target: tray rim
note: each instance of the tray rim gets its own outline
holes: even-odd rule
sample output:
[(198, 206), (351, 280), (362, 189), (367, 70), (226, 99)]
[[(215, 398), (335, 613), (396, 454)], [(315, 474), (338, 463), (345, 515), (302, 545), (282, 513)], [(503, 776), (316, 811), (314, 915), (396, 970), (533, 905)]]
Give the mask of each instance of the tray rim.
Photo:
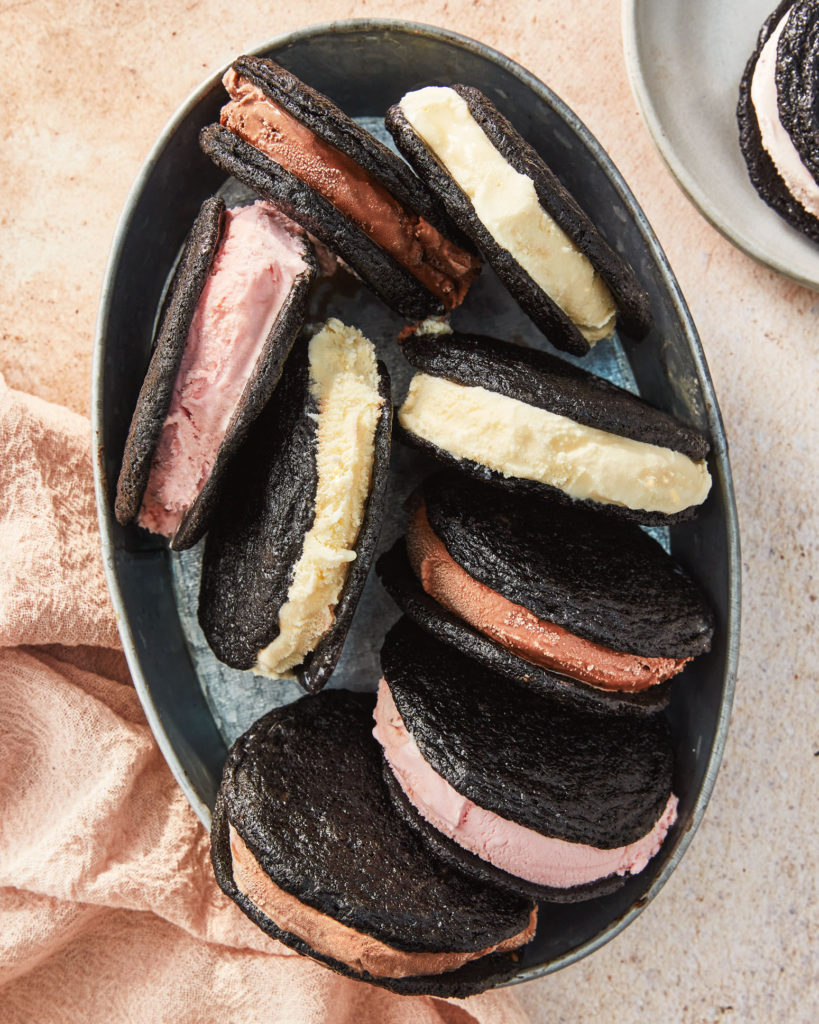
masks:
[[(258, 56), (315, 35), (394, 31), (431, 37), (477, 54), (507, 71), (553, 108), (580, 137), (590, 154), (605, 167), (613, 187), (635, 220), (658, 267), (663, 284), (681, 322), (705, 402), (715, 472), (726, 495), (725, 528), (728, 546), (728, 592), (726, 662), (722, 699), (711, 752), (688, 827), (675, 851), (642, 897), (592, 939), (547, 962), (524, 969), (503, 986), (534, 980), (577, 962), (614, 938), (652, 901), (679, 864), (703, 818), (715, 784), (727, 737), (737, 672), (740, 633), (741, 569), (738, 519), (727, 444), (720, 410), (700, 339), (684, 297), (658, 239), (630, 188), (599, 142), (566, 103), (531, 72), (496, 49), (464, 35), (430, 24), (390, 18), (355, 18), (315, 23), (272, 38), (244, 52)], [(114, 295), (114, 276), (125, 246), (128, 228), (143, 189), (170, 138), (200, 100), (223, 76), (231, 61), (196, 86), (168, 120), (149, 151), (129, 191), (117, 223), (104, 274), (95, 329), (92, 368), (91, 410), (94, 482), (104, 570), (126, 659), (148, 723), (168, 766), (203, 825), (209, 829), (210, 811), (195, 791), (158, 716), (147, 682), (143, 675), (116, 573), (111, 528), (112, 516), (103, 460), (103, 381), (106, 326)], [(623, 0), (624, 10), (633, 0)]]

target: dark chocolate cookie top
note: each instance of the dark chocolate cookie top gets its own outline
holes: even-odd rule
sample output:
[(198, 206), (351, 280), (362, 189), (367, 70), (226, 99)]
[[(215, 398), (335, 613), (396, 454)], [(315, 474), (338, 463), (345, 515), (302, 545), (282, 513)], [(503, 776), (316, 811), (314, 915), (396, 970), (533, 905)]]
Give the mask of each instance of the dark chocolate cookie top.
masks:
[(791, 0), (783, 0), (762, 26), (755, 49), (748, 59), (740, 84), (737, 112), (740, 147), (747, 167), (750, 180), (762, 200), (799, 231), (814, 241), (819, 243), (819, 219), (807, 212), (788, 189), (763, 145), (756, 113), (751, 96), (751, 85), (756, 64), (763, 47), (781, 19), (792, 5)]
[(220, 660), (235, 668), (248, 669), (254, 667), (259, 652), (279, 635), (278, 614), (287, 597), (294, 567), (302, 553), (305, 535), (314, 521), (317, 474), (315, 455), (316, 405), (310, 394), (306, 337), (296, 341), (274, 396), (255, 423), (246, 442), (229, 469), (205, 544), (199, 603), (199, 621), (209, 644)]
[(703, 459), (709, 451), (708, 441), (698, 430), (651, 406), (632, 393), (548, 353), (481, 335), (456, 333), (440, 336), (414, 333), (403, 342), (402, 351), (411, 364), (424, 373), (445, 378), (465, 386), (480, 387), (571, 419), (579, 423), (635, 440), (669, 448), (696, 460)]
[(817, 182), (819, 182), (819, 120), (816, 115), (819, 102), (819, 4), (814, 0), (797, 0), (793, 4), (777, 45), (776, 76), (779, 116), (802, 161)]
[(673, 758), (667, 724), (658, 716), (648, 719), (610, 715), (581, 714), (491, 672), (434, 639), (405, 617), (390, 630), (381, 651), (382, 669), (401, 717), (427, 762), (462, 795), (486, 809), (547, 836), (610, 850), (634, 842), (649, 832), (659, 819), (670, 796)]
[(712, 615), (697, 587), (658, 543), (636, 525), (587, 510), (489, 488), (455, 474), (440, 473), (428, 479), (421, 489), (430, 525), (454, 560), (472, 577), (516, 604), (578, 636), (618, 651), (646, 657), (688, 658), (709, 650), (713, 629)]
[(525, 929), (533, 904), (457, 873), (435, 857), (395, 812), (383, 782), (380, 747), (372, 736), (374, 695), (337, 690), (327, 690), (268, 713), (235, 742), (227, 758), (220, 792), (230, 821), (274, 883), (316, 910), (399, 950), (433, 952), (472, 951), (487, 948)]

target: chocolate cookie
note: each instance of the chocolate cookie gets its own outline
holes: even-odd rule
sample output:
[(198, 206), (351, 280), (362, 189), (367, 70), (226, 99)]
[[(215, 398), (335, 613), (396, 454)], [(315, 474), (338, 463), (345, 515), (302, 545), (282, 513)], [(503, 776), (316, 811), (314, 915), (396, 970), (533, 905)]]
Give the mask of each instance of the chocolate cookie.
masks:
[[(758, 120), (751, 93), (752, 82), (760, 53), (781, 20), (794, 5), (790, 0), (783, 0), (763, 25), (754, 51), (747, 62), (740, 84), (737, 112), (740, 145), (752, 184), (762, 199), (798, 231), (815, 241), (819, 241), (819, 219), (807, 211), (789, 189), (763, 145)], [(799, 91), (803, 84), (797, 69), (800, 47), (790, 50), (784, 29), (776, 51), (786, 59), (780, 74), (778, 59), (776, 74), (779, 118), (794, 127), (795, 135), (792, 139), (802, 157), (802, 150), (810, 158), (811, 148), (804, 135), (805, 126), (809, 123), (809, 115), (801, 111), (802, 102), (807, 100), (810, 90), (802, 97), (790, 94), (792, 89)]]
[(345, 261), (377, 295), (400, 314), (416, 321), (459, 305), (479, 270), (479, 261), (451, 236), (458, 235), (433, 196), (400, 159), (342, 112), (337, 106), (270, 59), (244, 56), (237, 59), (223, 80), (232, 100), (222, 109), (221, 124), (205, 127), (200, 138), (203, 150), (222, 168), (283, 209)]
[[(649, 296), (626, 261), (611, 248), (581, 208), (542, 159), (488, 99), (475, 87), (455, 85), (410, 93), (388, 111), (386, 123), (399, 148), (434, 193), (439, 197), (452, 219), (476, 245), (518, 303), (555, 346), (576, 354), (586, 354), (594, 341), (613, 331), (615, 311), (620, 329), (634, 339), (644, 338), (651, 326)], [(608, 312), (605, 324), (585, 323), (584, 314), (591, 311), (588, 296), (574, 297), (554, 271), (569, 249), (578, 265), (582, 260), (589, 291), (596, 289)], [(473, 141), (487, 150), (477, 175), (475, 149), (464, 166), (457, 165), (460, 135), (451, 126), (458, 117), (457, 129), (470, 131)], [(506, 199), (501, 217), (493, 205), (492, 191), (503, 188)], [(548, 266), (531, 255), (539, 250), (551, 254)], [(538, 231), (523, 244), (516, 245), (527, 231)], [(444, 114), (439, 132), (436, 123), (438, 106)], [(510, 210), (519, 216), (514, 224)]]
[[(373, 695), (329, 690), (268, 713), (234, 744), (227, 759), (212, 825), (212, 858), (219, 886), (251, 919), (273, 937), (345, 975), (408, 994), (466, 996), (509, 978), (517, 970), (520, 944), (528, 934), (534, 909), (530, 901), (478, 882), (450, 868), (433, 855), (397, 815), (384, 787), (379, 749), (372, 737)], [(516, 944), (516, 950), (493, 954), (492, 950), (502, 942)], [(446, 969), (470, 956), (476, 957), (453, 970)], [(437, 963), (445, 973), (430, 970)]]
[[(204, 202), (185, 244), (159, 325), (153, 353), (137, 402), (125, 446), (115, 505), (116, 519), (123, 525), (133, 522), (170, 537), (172, 549), (181, 550), (192, 546), (205, 533), (221, 488), (222, 476), (278, 383), (284, 362), (303, 322), (308, 294), (316, 267), (311, 245), (298, 227), (267, 206), (258, 215), (254, 207), (226, 210), (224, 202), (215, 195)], [(271, 287), (267, 307), (263, 294), (249, 314), (265, 309), (269, 328), (262, 339), (252, 338), (242, 348), (242, 334), (255, 335), (257, 327), (242, 328), (240, 307), (230, 323), (209, 327), (212, 345), (218, 338), (223, 357), (222, 378), (237, 377), (236, 396), (225, 396), (223, 388), (206, 401), (201, 393), (191, 397), (191, 390), (201, 389), (207, 372), (206, 359), (197, 360), (197, 350), (202, 351), (202, 331), (194, 325), (209, 316), (207, 287), (216, 260), (221, 260), (222, 274), (230, 273), (225, 247), (229, 245), (241, 261), (241, 242), (233, 242), (232, 231), (237, 220), (257, 219), (261, 237), (284, 251), (290, 249), (288, 266), (281, 265), (276, 272), (290, 283), (282, 297), (277, 284)], [(207, 457), (185, 447), (197, 446), (196, 429), (184, 431), (206, 404), (205, 421), (210, 427), (218, 411), (219, 421)], [(199, 458), (202, 463), (195, 485), (186, 482), (192, 475), (186, 460)], [(271, 276), (270, 261), (257, 273)], [(167, 420), (170, 412), (175, 421), (186, 420), (182, 427)], [(200, 433), (209, 432), (200, 422)]]
[(803, 162), (815, 179), (819, 182), (819, 121), (817, 117), (817, 76), (819, 72), (819, 7), (814, 0), (796, 0), (791, 9), (777, 46), (776, 81), (780, 119)]
[[(367, 575), (380, 530), (388, 476), (392, 409), (387, 368), (376, 362), (371, 345), (354, 329), (332, 320), (309, 341), (305, 338), (295, 346), (274, 400), (268, 405), (234, 466), (205, 545), (198, 618), (214, 654), (230, 666), (276, 677), (294, 674), (310, 693), (322, 688), (335, 667)], [(354, 343), (358, 346), (358, 370), (351, 401), (360, 403), (347, 410), (343, 393), (335, 397), (331, 382), (344, 376), (346, 355)], [(363, 507), (350, 511), (346, 531), (339, 535), (336, 514), (354, 492), (363, 494)], [(317, 395), (317, 377), (331, 380), (323, 396)], [(337, 362), (332, 369), (322, 355), (322, 343)], [(320, 569), (333, 551), (337, 562)], [(365, 427), (358, 431), (359, 415), (368, 417)]]

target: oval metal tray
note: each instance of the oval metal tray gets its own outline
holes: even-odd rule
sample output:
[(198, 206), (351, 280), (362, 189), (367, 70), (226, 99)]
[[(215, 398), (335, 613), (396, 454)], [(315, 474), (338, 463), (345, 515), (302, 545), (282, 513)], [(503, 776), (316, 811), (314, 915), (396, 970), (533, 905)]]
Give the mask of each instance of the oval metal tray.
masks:
[[(679, 861), (701, 819), (713, 787), (727, 731), (736, 668), (739, 625), (739, 543), (726, 440), (701, 345), (680, 290), (645, 216), (602, 148), (561, 100), (525, 69), (482, 44), (437, 28), (392, 21), (351, 21), (307, 28), (266, 44), (254, 52), (273, 56), (371, 128), (404, 92), (424, 84), (470, 83), (482, 89), (546, 158), (613, 245), (627, 257), (650, 292), (655, 321), (650, 336), (639, 346), (616, 340), (601, 342), (583, 364), (702, 428), (711, 437), (713, 490), (698, 519), (660, 535), (706, 591), (718, 621), (714, 646), (677, 680), (668, 714), (674, 738), (680, 818), (657, 858), (614, 895), (575, 905), (550, 906), (524, 955), (517, 980), (527, 980), (578, 960), (614, 936), (655, 896)], [(114, 240), (100, 306), (95, 346), (93, 413), (98, 510), (107, 577), (133, 679), (159, 746), (196, 813), (207, 827), (228, 743), (268, 708), (299, 696), (295, 684), (278, 685), (227, 670), (209, 653), (195, 622), (198, 550), (173, 557), (163, 542), (114, 522), (112, 507), (124, 440), (149, 355), (155, 317), (170, 270), (199, 205), (212, 191), (235, 188), (198, 150), (198, 129), (216, 118), (224, 98), (219, 71), (185, 102), (159, 137), (130, 193)], [(344, 273), (316, 288), (309, 317), (316, 320), (332, 314), (357, 325), (372, 339), (393, 373), (396, 401), (401, 399), (408, 374), (394, 341), (403, 323)], [(377, 652), (385, 629), (398, 614), (372, 573), (333, 684), (374, 689), (378, 678)], [(456, 328), (475, 329), (540, 347), (550, 347), (486, 268), (463, 307), (452, 316)], [(380, 544), (383, 550), (402, 529), (402, 498), (430, 463), (397, 444), (392, 465), (392, 503)]]

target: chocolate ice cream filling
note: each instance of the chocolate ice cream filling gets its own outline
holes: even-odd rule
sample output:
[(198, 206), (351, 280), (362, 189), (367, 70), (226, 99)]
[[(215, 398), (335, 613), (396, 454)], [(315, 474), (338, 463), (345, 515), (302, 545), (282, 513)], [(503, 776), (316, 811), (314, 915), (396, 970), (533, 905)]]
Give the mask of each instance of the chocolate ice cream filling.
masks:
[(382, 185), (358, 163), (324, 140), (286, 112), (257, 86), (230, 68), (222, 81), (232, 100), (221, 110), (221, 123), (325, 198), (412, 274), (449, 309), (460, 305), (478, 272), (479, 262), (465, 251), (445, 238), (424, 218), (408, 210)]
[(399, 978), (447, 972), (494, 952), (503, 952), (516, 949), (530, 941), (535, 931), (537, 910), (533, 909), (527, 926), (524, 930), (494, 946), (479, 951), (434, 953), (410, 952), (398, 950), (311, 907), (278, 886), (263, 869), (234, 827), (230, 824), (229, 832), (233, 879), (239, 890), (282, 930), (300, 938), (317, 953), (340, 961), (356, 972), (382, 978)]
[(644, 657), (614, 650), (571, 633), (555, 624), (541, 619), (527, 609), (510, 601), (466, 572), (452, 557), (444, 544), (431, 527), (423, 504), (410, 520), (407, 536), (407, 552), (412, 569), (425, 591), (439, 603), (480, 632), (525, 660), (602, 689), (636, 692), (664, 681), (681, 671), (691, 658)]

